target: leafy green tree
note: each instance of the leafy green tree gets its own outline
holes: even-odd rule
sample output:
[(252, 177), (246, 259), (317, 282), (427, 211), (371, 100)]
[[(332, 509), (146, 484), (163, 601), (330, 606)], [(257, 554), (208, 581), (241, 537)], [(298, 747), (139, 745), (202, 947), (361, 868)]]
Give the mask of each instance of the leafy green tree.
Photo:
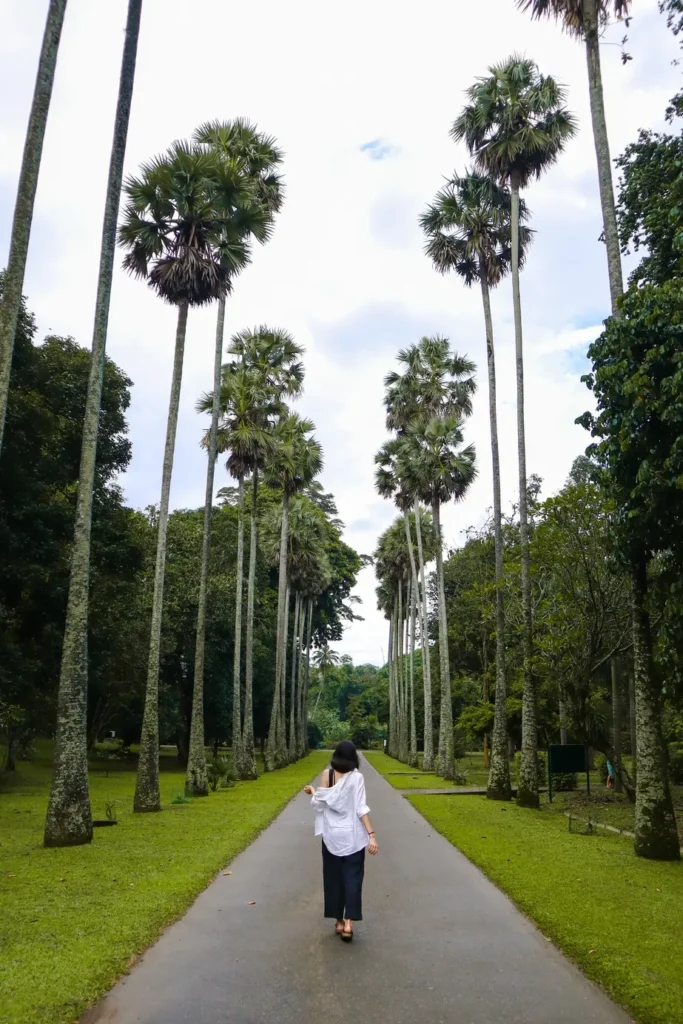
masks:
[(519, 280), (520, 258), (520, 191), (557, 161), (567, 141), (576, 133), (576, 120), (564, 105), (565, 91), (552, 77), (542, 75), (534, 61), (514, 56), (503, 63), (490, 68), (488, 77), (480, 79), (468, 90), (469, 103), (454, 123), (451, 134), (455, 141), (464, 140), (481, 170), (511, 189), (511, 262), (516, 358), (520, 538), (522, 566), (521, 581), (525, 637), (525, 680), (522, 758), (517, 799), (522, 806), (539, 806), (537, 762), (536, 704), (532, 665), (533, 649), (524, 402), (524, 376), (522, 320)]
[[(269, 237), (270, 221), (282, 205), (282, 185), (276, 169), (282, 161), (282, 154), (272, 139), (259, 132), (256, 127), (242, 118), (227, 122), (211, 122), (200, 127), (194, 134), (195, 143), (222, 162), (228, 175), (238, 171), (248, 187), (236, 196), (232, 208), (226, 211), (226, 237), (252, 234), (262, 243)], [(195, 659), (192, 732), (185, 788), (196, 796), (208, 793), (205, 768), (203, 705), (206, 607), (211, 536), (214, 472), (217, 450), (217, 435), (221, 401), (221, 367), (225, 313), (225, 295), (220, 295), (218, 304), (211, 415), (208, 446), (204, 531)], [(240, 490), (240, 523), (237, 559), (238, 563), (237, 588), (233, 712), (235, 723), (233, 734), (233, 764), (238, 777), (254, 777), (253, 745), (246, 765), (242, 740), (240, 697), (241, 634), (244, 540), (244, 478), (250, 467), (243, 462), (237, 474)], [(250, 455), (259, 442), (252, 437)], [(259, 208), (265, 220), (253, 216)]]
[(92, 822), (88, 784), (86, 707), (88, 663), (87, 637), (92, 518), (97, 440), (105, 362), (106, 340), (116, 244), (116, 233), (126, 145), (133, 89), (142, 0), (129, 0), (128, 14), (106, 196), (88, 391), (85, 408), (71, 573), (61, 669), (53, 775), (44, 834), (45, 845), (53, 847), (86, 843), (92, 840)]
[(622, 301), (621, 317), (608, 320), (603, 334), (588, 350), (594, 369), (585, 379), (597, 402), (597, 414), (585, 414), (581, 421), (597, 440), (588, 451), (604, 471), (604, 487), (616, 506), (609, 529), (615, 552), (631, 576), (636, 710), (638, 779), (636, 803), (635, 853), (652, 859), (678, 860), (681, 855), (667, 771), (667, 755), (662, 729), (662, 687), (654, 669), (649, 597), (649, 573), (654, 557), (662, 552), (679, 570), (683, 562), (679, 542), (683, 495), (680, 485), (683, 469), (680, 423), (683, 415), (683, 386), (680, 368), (680, 353), (683, 342), (683, 286), (676, 280), (659, 287), (649, 286), (627, 294)]
[(560, 21), (567, 32), (585, 41), (593, 135), (597, 161), (604, 236), (606, 245), (612, 314), (618, 316), (618, 300), (623, 292), (623, 284), (618, 227), (615, 206), (610, 153), (604, 103), (600, 54), (600, 34), (612, 14), (621, 20), (629, 14), (630, 0), (517, 0), (517, 5), (524, 10), (530, 10), (533, 18), (553, 17)]
[[(490, 298), (490, 292), (511, 269), (511, 198), (509, 189), (498, 185), (489, 177), (470, 172), (463, 177), (454, 176), (437, 195), (434, 202), (420, 219), (427, 238), (426, 252), (440, 273), (454, 271), (469, 288), (478, 281), (481, 287), (485, 326), (489, 395), (489, 411), (493, 480), (493, 513), (496, 577), (496, 714), (488, 791), (489, 798), (507, 800), (511, 798), (511, 790), (507, 744), (505, 642), (505, 616), (503, 598), (503, 537), (497, 413), (495, 353)], [(522, 265), (532, 233), (524, 224), (528, 216), (526, 205), (520, 198), (519, 260)]]
[(683, 269), (683, 139), (680, 135), (670, 135), (641, 129), (637, 142), (630, 145), (615, 162), (620, 171), (618, 210), (620, 234), (624, 252), (633, 251), (642, 253), (640, 261), (628, 279), (632, 285), (640, 286), (644, 284), (662, 285), (667, 281), (680, 276)]
[[(236, 274), (250, 261), (249, 236), (264, 237), (269, 229), (269, 216), (253, 199), (253, 186), (239, 164), (228, 166), (211, 152), (183, 143), (176, 143), (167, 153), (143, 166), (140, 177), (128, 179), (125, 187), (128, 203), (120, 233), (121, 245), (128, 250), (123, 267), (146, 282), (160, 297), (179, 309), (163, 465), (146, 699), (134, 807), (138, 811), (160, 810), (158, 770), (158, 681), (168, 510), (189, 306), (201, 306), (224, 296)], [(242, 211), (237, 225), (233, 219), (235, 209)]]
[(67, 0), (50, 0), (23, 154), (14, 213), (8, 261), (0, 301), (0, 453), (2, 448), (16, 330), (21, 311), (24, 278), (42, 151)]

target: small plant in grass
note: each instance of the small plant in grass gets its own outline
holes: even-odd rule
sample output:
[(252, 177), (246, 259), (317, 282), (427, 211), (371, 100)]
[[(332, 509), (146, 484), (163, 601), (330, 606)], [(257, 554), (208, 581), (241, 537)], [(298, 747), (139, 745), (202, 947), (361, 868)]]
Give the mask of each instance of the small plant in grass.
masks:
[(182, 790), (174, 793), (171, 799), (171, 804), (187, 804), (193, 802), (193, 797)]
[(466, 786), (467, 784), (468, 776), (467, 772), (462, 770), (456, 762), (454, 773), (454, 784), (457, 786)]
[(210, 788), (213, 792), (217, 791), (219, 787), (228, 788), (234, 785), (236, 781), (236, 775), (232, 761), (221, 756), (213, 756), (207, 763), (207, 777)]
[(116, 812), (116, 801), (106, 801), (105, 804), (105, 815), (107, 820), (113, 822), (117, 821)]

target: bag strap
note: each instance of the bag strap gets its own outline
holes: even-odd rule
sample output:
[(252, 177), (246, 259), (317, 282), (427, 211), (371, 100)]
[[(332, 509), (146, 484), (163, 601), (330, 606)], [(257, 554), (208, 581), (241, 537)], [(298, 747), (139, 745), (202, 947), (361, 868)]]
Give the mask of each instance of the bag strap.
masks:
[(334, 769), (330, 766), (329, 773), (329, 778), (328, 780), (329, 786), (331, 789), (334, 785)]

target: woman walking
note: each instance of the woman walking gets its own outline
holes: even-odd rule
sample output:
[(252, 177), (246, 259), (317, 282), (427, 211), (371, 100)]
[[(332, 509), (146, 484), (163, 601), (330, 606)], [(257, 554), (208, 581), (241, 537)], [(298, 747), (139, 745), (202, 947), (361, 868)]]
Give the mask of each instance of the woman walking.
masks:
[(372, 856), (379, 852), (376, 838), (369, 816), (363, 775), (359, 772), (359, 759), (354, 743), (344, 740), (337, 746), (331, 761), (331, 767), (324, 771), (319, 789), (307, 785), (303, 791), (312, 796), (312, 805), (316, 812), (315, 836), (322, 835), (324, 902), (324, 916), (336, 920), (335, 932), (346, 942), (352, 942), (354, 922), (362, 920), (362, 890), (366, 848)]

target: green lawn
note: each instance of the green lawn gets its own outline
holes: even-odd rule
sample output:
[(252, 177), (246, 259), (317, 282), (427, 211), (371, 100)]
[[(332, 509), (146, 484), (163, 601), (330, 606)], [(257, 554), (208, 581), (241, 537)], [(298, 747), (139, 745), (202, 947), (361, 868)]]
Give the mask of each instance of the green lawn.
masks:
[(184, 775), (170, 758), (161, 776), (162, 813), (136, 816), (131, 812), (135, 776), (129, 764), (110, 763), (108, 778), (103, 764), (91, 764), (91, 797), (95, 817), (104, 817), (104, 802), (116, 800), (118, 826), (96, 830), (91, 846), (47, 851), (41, 846), (49, 780), (47, 750), (41, 746), (36, 762), (19, 764), (17, 774), (0, 776), (0, 1020), (4, 1024), (72, 1024), (87, 1006), (105, 992), (136, 954), (149, 946), (168, 923), (180, 916), (219, 870), (249, 844), (266, 827), (299, 789), (324, 767), (329, 755), (322, 751), (289, 768), (185, 804), (170, 805), (171, 798), (184, 789)]
[[(609, 833), (592, 836), (570, 835), (564, 814), (569, 794), (550, 807), (546, 802), (540, 811), (521, 810), (513, 803), (502, 805), (478, 796), (414, 796), (407, 799), (432, 825), (490, 877), (582, 970), (629, 1010), (640, 1024), (681, 1024), (683, 1020), (683, 864), (663, 864), (636, 859), (631, 840)], [(599, 802), (590, 806), (590, 817), (597, 821), (601, 809), (610, 823), (632, 820), (632, 813), (626, 804)], [(395, 762), (372, 755), (369, 759), (382, 773), (393, 770)]]

